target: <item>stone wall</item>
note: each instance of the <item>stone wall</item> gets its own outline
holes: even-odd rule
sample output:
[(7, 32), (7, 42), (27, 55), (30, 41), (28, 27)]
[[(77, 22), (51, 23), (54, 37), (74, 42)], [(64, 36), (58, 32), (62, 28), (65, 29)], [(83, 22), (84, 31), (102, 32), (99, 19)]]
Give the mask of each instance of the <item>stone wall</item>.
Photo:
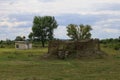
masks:
[(51, 41), (49, 42), (48, 53), (50, 55), (55, 55), (61, 58), (65, 58), (69, 56), (74, 54), (75, 57), (80, 57), (91, 56), (95, 56), (101, 54), (100, 50), (100, 46), (99, 41), (98, 39), (86, 39), (88, 40), (74, 41), (67, 41), (57, 40)]

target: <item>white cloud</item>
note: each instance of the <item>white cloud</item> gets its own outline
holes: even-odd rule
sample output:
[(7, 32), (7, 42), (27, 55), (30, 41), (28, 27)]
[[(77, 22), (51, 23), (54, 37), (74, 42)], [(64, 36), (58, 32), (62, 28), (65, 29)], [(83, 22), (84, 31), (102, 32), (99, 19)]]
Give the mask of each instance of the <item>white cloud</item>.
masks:
[(59, 26), (56, 30), (55, 28), (54, 35), (55, 38), (64, 39), (68, 39), (69, 37), (67, 35), (67, 30), (65, 26)]
[(7, 17), (1, 17), (0, 20), (0, 40), (6, 40), (7, 38), (10, 39), (15, 39), (16, 36), (20, 36), (23, 35), (27, 37), (28, 35), (31, 31), (31, 27), (27, 27), (30, 22), (26, 21), (17, 21), (17, 19), (15, 18), (11, 18), (11, 19)]
[(119, 26), (120, 20), (119, 18), (114, 18), (116, 19), (113, 18), (111, 19), (104, 19), (101, 21), (95, 23), (94, 26), (95, 29), (107, 29), (105, 28), (110, 29), (111, 28), (120, 30), (120, 24)]
[[(4, 15), (15, 14), (21, 14), (26, 13), (26, 14), (30, 13), (28, 14), (32, 13), (31, 14), (35, 13), (33, 14), (49, 15), (54, 15), (67, 14), (71, 13), (72, 14), (91, 14), (95, 15), (98, 14), (96, 15), (101, 14), (112, 14), (116, 15), (115, 14), (119, 15), (120, 13), (120, 11), (103, 11), (105, 10), (101, 11), (98, 11), (97, 8), (98, 7), (97, 4), (106, 3), (120, 3), (120, 1), (118, 0), (117, 1), (111, 0), (89, 0), (91, 1), (85, 0), (75, 0), (77, 1), (71, 0), (57, 0), (50, 2), (45, 3), (45, 2), (38, 0), (18, 0), (14, 1), (11, 5), (11, 2), (7, 1), (8, 2), (3, 1), (0, 5), (1, 6), (0, 9), (1, 10), (3, 11), (0, 11), (0, 14)], [(102, 8), (102, 5), (101, 6)]]
[(9, 28), (20, 26), (26, 25), (30, 22), (22, 21), (17, 21), (15, 18), (11, 19), (7, 17), (8, 18), (4, 18), (0, 19), (0, 27), (11, 27)]
[(106, 10), (99, 11), (95, 10), (97, 11), (82, 11), (78, 12), (78, 14), (87, 15), (120, 15), (120, 11), (116, 11)]
[(118, 18), (114, 19), (110, 19), (104, 20), (97, 22), (93, 25), (93, 30), (92, 32), (94, 39), (95, 37), (100, 38), (112, 38), (110, 37), (114, 38), (118, 37), (120, 34), (120, 27), (119, 22), (120, 24), (120, 19), (116, 19)]
[(0, 32), (1, 30), (0, 35), (0, 40), (12, 39), (13, 41), (16, 37), (17, 36), (26, 36), (26, 39), (31, 31), (31, 28), (30, 27), (28, 28), (29, 27), (21, 28), (1, 28), (0, 26)]
[(113, 22), (111, 23), (116, 22), (120, 22), (120, 19), (116, 18), (114, 19), (113, 17), (112, 19), (102, 20), (104, 21), (97, 22), (97, 24), (102, 24), (109, 23)]
[(120, 35), (120, 30), (116, 29), (112, 29), (106, 28), (102, 30), (108, 33), (117, 33), (115, 34), (119, 33)]

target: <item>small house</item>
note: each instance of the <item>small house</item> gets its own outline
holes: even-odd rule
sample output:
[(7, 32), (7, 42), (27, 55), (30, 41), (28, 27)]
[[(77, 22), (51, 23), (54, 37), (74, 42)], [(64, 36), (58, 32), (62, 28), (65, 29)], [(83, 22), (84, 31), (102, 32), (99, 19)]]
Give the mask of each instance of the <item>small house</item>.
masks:
[(32, 47), (32, 43), (31, 43), (28, 41), (16, 41), (15, 44), (15, 48), (18, 49), (31, 49)]

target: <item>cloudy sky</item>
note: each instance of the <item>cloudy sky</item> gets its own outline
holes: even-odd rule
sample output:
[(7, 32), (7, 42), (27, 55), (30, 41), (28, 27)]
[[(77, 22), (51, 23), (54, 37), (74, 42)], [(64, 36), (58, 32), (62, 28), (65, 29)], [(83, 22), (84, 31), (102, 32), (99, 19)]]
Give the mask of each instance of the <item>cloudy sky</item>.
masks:
[(69, 37), (66, 36), (66, 26), (71, 23), (76, 24), (87, 24), (91, 25), (93, 29), (92, 32), (92, 38), (98, 38), (102, 39), (107, 38), (118, 38), (120, 35), (120, 0), (0, 0), (0, 40), (5, 40), (6, 38), (11, 39), (15, 39), (16, 36), (23, 36), (23, 35), (27, 36), (31, 31), (32, 23), (34, 16), (44, 16), (48, 15), (51, 16), (55, 16), (56, 19), (59, 25), (55, 32), (54, 36), (57, 38), (65, 39)]

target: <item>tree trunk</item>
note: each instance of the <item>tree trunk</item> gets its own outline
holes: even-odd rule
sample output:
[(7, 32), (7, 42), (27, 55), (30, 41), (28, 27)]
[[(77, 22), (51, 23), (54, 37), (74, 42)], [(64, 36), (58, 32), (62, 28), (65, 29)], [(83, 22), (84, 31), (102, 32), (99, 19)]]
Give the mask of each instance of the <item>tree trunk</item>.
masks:
[(46, 42), (42, 41), (42, 47), (45, 47), (45, 43)]

